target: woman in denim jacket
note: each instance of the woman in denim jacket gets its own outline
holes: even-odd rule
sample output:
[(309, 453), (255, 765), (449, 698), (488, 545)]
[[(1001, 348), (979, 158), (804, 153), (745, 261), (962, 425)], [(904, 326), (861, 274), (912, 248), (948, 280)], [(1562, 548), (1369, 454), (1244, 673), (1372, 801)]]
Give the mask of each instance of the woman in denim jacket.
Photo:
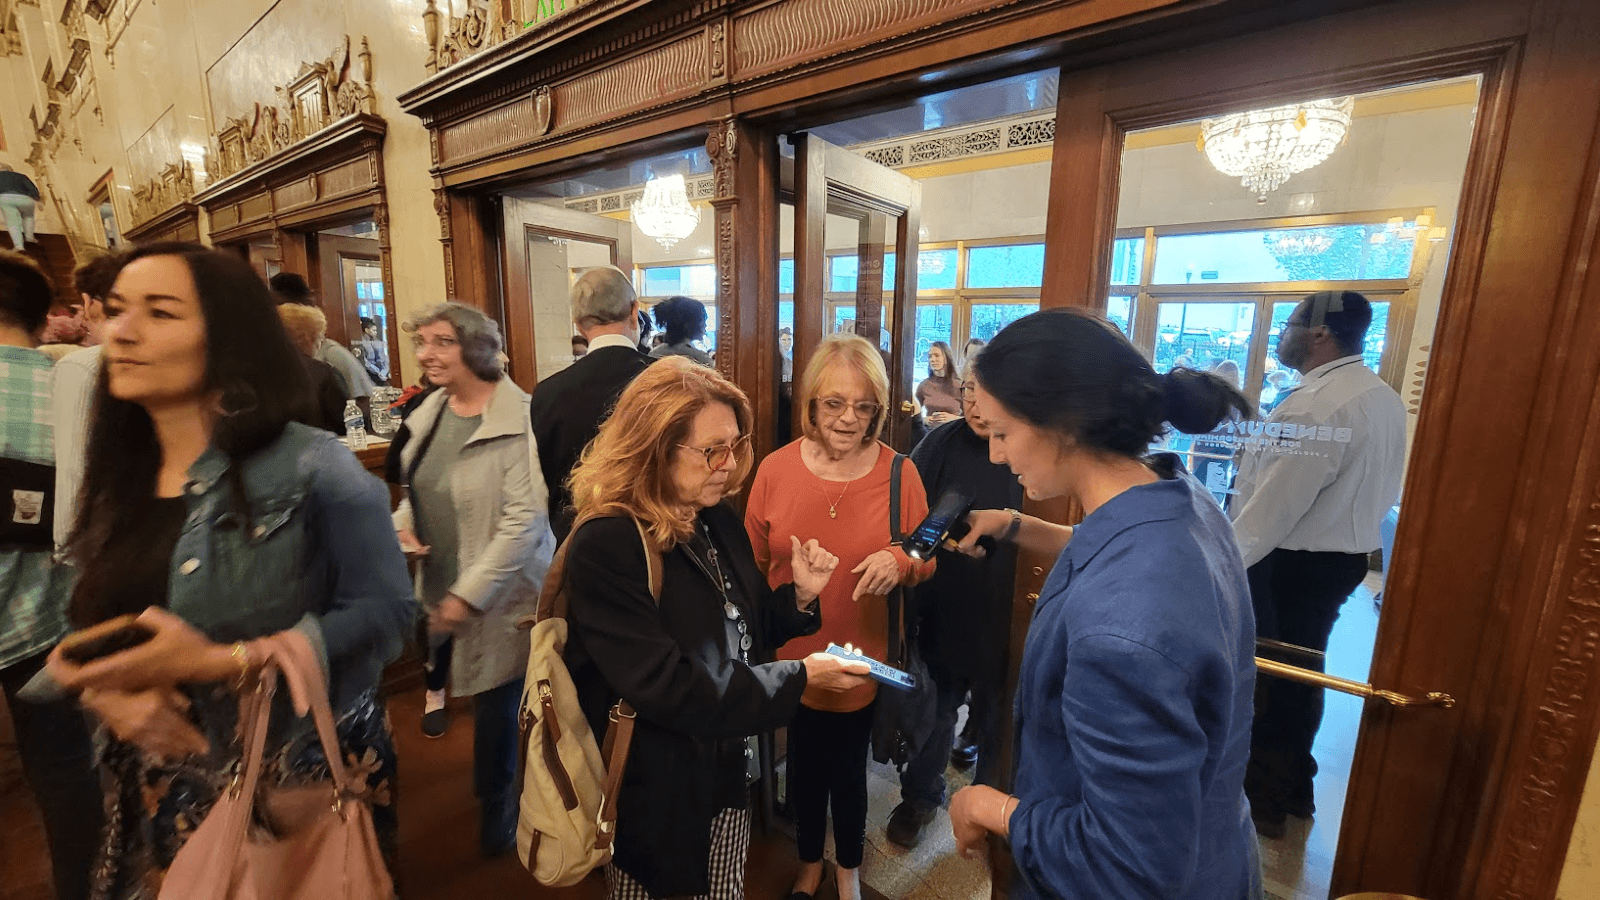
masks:
[[(227, 785), (240, 753), (235, 732), (240, 687), (253, 683), (262, 656), (249, 642), (290, 628), (305, 634), (325, 664), (341, 744), (368, 778), (380, 841), (393, 868), (395, 822), (387, 783), (394, 773), (393, 742), (376, 692), (381, 670), (397, 653), (415, 613), (404, 560), (389, 523), (387, 492), (334, 436), (291, 422), (305, 395), (304, 372), (261, 280), (238, 257), (189, 244), (153, 244), (132, 252), (107, 300), (106, 369), (96, 396), (82, 506), (69, 549), (81, 572), (69, 613), (82, 628), (131, 612), (155, 634), (146, 644), (79, 666), (53, 653), (49, 669), (104, 726), (100, 766), (108, 792), (108, 828), (93, 878), (95, 898), (154, 898), (175, 855)], [(309, 721), (296, 718), (280, 692), (269, 733), (267, 784), (291, 785), (330, 777)]]

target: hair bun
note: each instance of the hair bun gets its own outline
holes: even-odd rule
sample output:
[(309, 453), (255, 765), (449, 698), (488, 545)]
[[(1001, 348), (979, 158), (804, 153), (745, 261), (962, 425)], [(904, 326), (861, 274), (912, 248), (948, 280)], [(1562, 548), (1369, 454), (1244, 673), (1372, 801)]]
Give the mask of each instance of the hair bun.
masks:
[(1234, 415), (1250, 416), (1252, 412), (1249, 402), (1235, 387), (1213, 374), (1189, 368), (1175, 368), (1158, 376), (1163, 398), (1163, 419), (1178, 430), (1190, 434), (1201, 434), (1209, 432)]

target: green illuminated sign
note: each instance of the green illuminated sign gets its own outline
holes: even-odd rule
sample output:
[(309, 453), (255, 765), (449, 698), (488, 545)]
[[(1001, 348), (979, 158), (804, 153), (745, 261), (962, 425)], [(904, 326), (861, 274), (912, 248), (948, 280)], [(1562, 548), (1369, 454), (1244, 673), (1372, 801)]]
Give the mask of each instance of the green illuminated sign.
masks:
[(536, 0), (534, 15), (532, 19), (524, 24), (524, 28), (529, 28), (555, 17), (579, 5), (582, 0)]

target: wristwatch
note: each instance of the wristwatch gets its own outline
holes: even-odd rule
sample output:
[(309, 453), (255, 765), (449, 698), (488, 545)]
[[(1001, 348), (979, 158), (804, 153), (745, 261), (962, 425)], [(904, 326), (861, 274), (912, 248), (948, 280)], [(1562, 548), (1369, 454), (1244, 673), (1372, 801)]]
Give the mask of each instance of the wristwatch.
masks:
[(1001, 540), (1009, 542), (1014, 540), (1019, 532), (1022, 520), (1022, 514), (1016, 509), (1008, 508), (1004, 511), (1011, 513), (1011, 521), (1007, 529), (1001, 537)]

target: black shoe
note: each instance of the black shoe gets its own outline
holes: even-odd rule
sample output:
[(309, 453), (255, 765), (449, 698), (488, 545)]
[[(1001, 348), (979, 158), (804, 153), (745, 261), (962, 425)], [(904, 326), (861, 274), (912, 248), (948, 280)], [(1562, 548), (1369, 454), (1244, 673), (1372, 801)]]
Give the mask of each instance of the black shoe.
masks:
[(829, 895), (829, 887), (831, 883), (835, 889), (831, 894), (837, 897), (835, 867), (831, 860), (826, 859), (822, 861), (822, 869), (817, 888), (811, 893), (795, 890), (790, 893), (790, 900), (812, 900)]
[(886, 827), (886, 836), (889, 841), (905, 849), (913, 849), (919, 844), (927, 827), (934, 820), (936, 813), (934, 809), (929, 809), (903, 801), (892, 812)]
[(421, 729), (423, 734), (430, 739), (436, 739), (442, 737), (450, 725), (450, 713), (447, 706), (424, 714), (421, 720)]
[(490, 859), (505, 855), (516, 849), (520, 798), (512, 792), (508, 792), (508, 796), (484, 802), (480, 817), (480, 848), (483, 856)]
[(952, 748), (950, 760), (950, 764), (959, 771), (964, 771), (974, 766), (978, 756), (978, 746), (974, 743), (959, 745)]

